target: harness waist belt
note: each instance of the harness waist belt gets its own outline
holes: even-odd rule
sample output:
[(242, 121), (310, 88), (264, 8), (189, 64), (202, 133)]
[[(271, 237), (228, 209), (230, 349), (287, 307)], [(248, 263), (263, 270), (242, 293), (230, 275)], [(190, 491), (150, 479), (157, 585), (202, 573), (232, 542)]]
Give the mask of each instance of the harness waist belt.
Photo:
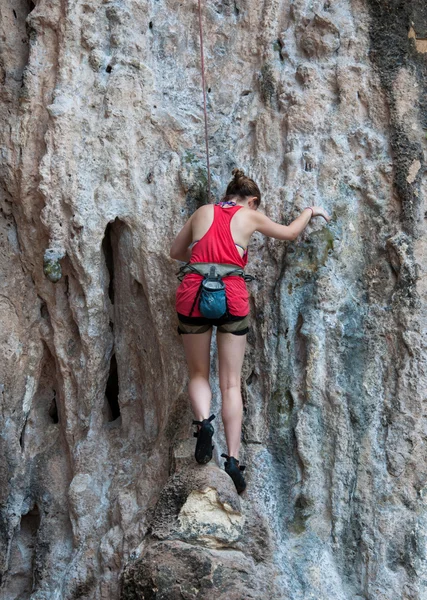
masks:
[(250, 281), (254, 280), (254, 277), (244, 272), (243, 268), (237, 265), (230, 264), (208, 263), (187, 263), (180, 268), (177, 274), (179, 279), (182, 279), (188, 273), (196, 273), (204, 277), (208, 276), (212, 267), (215, 267), (216, 272), (221, 278), (229, 276), (240, 276), (246, 281)]

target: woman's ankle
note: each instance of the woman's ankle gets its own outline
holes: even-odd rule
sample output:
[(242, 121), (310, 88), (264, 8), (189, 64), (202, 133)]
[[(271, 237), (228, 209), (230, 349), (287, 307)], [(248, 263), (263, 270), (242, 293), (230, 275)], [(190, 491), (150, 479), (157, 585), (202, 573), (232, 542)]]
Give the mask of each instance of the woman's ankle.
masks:
[(232, 449), (228, 451), (228, 455), (231, 457), (236, 458), (234, 459), (239, 460), (239, 449)]

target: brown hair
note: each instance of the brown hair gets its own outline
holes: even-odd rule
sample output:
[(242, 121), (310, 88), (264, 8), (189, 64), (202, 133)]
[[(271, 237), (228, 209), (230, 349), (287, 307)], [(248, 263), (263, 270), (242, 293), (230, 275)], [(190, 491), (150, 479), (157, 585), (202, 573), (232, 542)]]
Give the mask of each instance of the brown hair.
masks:
[(261, 194), (258, 185), (253, 180), (246, 176), (242, 170), (236, 168), (232, 170), (233, 179), (229, 183), (226, 190), (226, 194), (223, 200), (225, 201), (234, 196), (238, 196), (244, 198), (249, 196), (258, 198), (255, 202), (257, 209), (261, 201)]

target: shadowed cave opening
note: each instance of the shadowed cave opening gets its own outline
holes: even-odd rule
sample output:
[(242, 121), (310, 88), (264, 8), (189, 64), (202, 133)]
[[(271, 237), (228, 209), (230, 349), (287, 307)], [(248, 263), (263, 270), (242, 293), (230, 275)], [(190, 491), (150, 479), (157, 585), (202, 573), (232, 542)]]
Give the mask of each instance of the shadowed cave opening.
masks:
[(29, 450), (39, 445), (46, 431), (49, 431), (48, 437), (52, 436), (54, 429), (48, 429), (50, 424), (58, 424), (60, 421), (60, 400), (57, 396), (57, 391), (58, 383), (56, 377), (56, 368), (55, 361), (47, 345), (44, 343), (43, 363), (37, 388), (29, 412), (24, 415), (24, 421), (22, 425), (19, 442), (22, 450)]
[(49, 415), (53, 423), (55, 424), (59, 423), (59, 417), (57, 405), (56, 400), (56, 394), (55, 390), (53, 390), (54, 396), (52, 400), (51, 404), (49, 408)]
[(108, 293), (111, 303), (114, 304), (114, 261), (113, 246), (113, 242), (112, 238), (114, 225), (118, 219), (116, 219), (113, 223), (109, 223), (107, 225), (102, 243), (102, 248), (104, 255), (107, 268), (109, 274), (109, 278)]
[[(123, 298), (123, 276), (122, 269), (127, 263), (127, 258), (121, 254), (126, 253), (126, 233), (128, 229), (125, 222), (118, 217), (107, 224), (102, 242), (102, 250), (105, 262), (105, 267), (108, 272), (108, 294), (113, 310), (109, 310), (110, 328), (114, 336), (113, 347), (116, 348), (118, 344), (117, 337), (120, 333), (121, 313), (124, 306), (127, 302), (127, 298)], [(105, 420), (109, 423), (116, 422), (120, 424), (121, 414), (119, 400), (119, 376), (115, 351), (114, 349), (110, 361), (109, 373), (105, 391), (105, 402), (103, 411)], [(105, 293), (107, 293), (107, 283), (105, 283)], [(118, 322), (118, 331), (115, 330)]]
[(21, 432), (19, 441), (21, 449), (23, 449), (24, 445), (24, 440), (26, 424), (27, 424), (27, 420), (26, 418), (22, 429)]
[(121, 416), (119, 402), (119, 385), (117, 363), (115, 354), (113, 354), (110, 361), (110, 367), (108, 380), (106, 386), (105, 394), (108, 405), (107, 416), (108, 422), (112, 422), (117, 420)]
[[(15, 5), (10, 16), (15, 25), (14, 31), (10, 31), (11, 41), (14, 37), (19, 44), (19, 51), (13, 51), (13, 72), (15, 69), (16, 81), (19, 82), (20, 88), (25, 87), (25, 80), (24, 82), (26, 67), (28, 66), (30, 45), (29, 42), (36, 34), (34, 27), (27, 18), (36, 6), (35, 3), (29, 0), (24, 0), (20, 2), (10, 3)], [(11, 65), (8, 70), (12, 73)], [(7, 17), (5, 13), (2, 17)], [(23, 151), (20, 148), (20, 153)], [(7, 10), (5, 6), (5, 11)]]
[(36, 556), (37, 535), (40, 524), (40, 512), (36, 503), (26, 514), (21, 516), (20, 526), (16, 531), (12, 541), (9, 561), (8, 572), (3, 592), (5, 593), (4, 598), (18, 598), (22, 600), (30, 599), (33, 590), (34, 582), (34, 564)]
[[(23, 3), (21, 11), (20, 11), (23, 16), (24, 21), (28, 15), (33, 11), (36, 6), (35, 3), (30, 0), (28, 0)], [(15, 19), (18, 19), (18, 15), (15, 9), (12, 9), (13, 14)]]

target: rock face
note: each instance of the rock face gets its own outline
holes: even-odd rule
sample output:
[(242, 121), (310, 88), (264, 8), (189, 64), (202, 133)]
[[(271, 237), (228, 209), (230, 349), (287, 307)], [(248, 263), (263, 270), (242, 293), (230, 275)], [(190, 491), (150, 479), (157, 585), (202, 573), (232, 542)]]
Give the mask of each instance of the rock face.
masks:
[[(213, 194), (220, 197), (236, 165), (255, 178), (263, 192), (263, 209), (273, 219), (287, 223), (307, 205), (321, 204), (334, 216), (328, 227), (316, 219), (296, 242), (288, 244), (254, 235), (249, 271), (258, 278), (251, 287), (253, 324), (244, 365), (243, 387), (245, 406), (242, 462), (247, 465), (248, 490), (240, 501), (226, 475), (214, 465), (201, 469), (191, 462), (191, 416), (186, 397), (186, 371), (174, 314), (175, 264), (168, 257), (170, 243), (192, 211), (207, 200), (196, 2), (109, 0), (23, 0), (0, 5), (1, 61), (0, 330), (1, 334), (0, 543), (1, 598), (6, 600), (157, 599), (421, 600), (427, 597), (427, 469), (426, 452), (427, 328), (426, 243), (427, 18), (424, 0), (293, 0), (257, 2), (214, 0), (203, 5)], [(213, 411), (220, 411), (215, 348), (212, 353)], [(219, 417), (216, 428), (216, 462), (225, 445)]]
[(224, 472), (213, 466), (195, 467), (190, 461), (186, 468), (175, 474), (162, 491), (154, 515), (150, 534), (136, 552), (131, 562), (125, 569), (122, 579), (122, 600), (131, 600), (142, 598), (174, 599), (215, 597), (224, 600), (247, 600), (265, 597), (281, 597), (274, 584), (275, 573), (272, 567), (272, 549), (268, 525), (252, 504), (242, 506), (231, 480)]

